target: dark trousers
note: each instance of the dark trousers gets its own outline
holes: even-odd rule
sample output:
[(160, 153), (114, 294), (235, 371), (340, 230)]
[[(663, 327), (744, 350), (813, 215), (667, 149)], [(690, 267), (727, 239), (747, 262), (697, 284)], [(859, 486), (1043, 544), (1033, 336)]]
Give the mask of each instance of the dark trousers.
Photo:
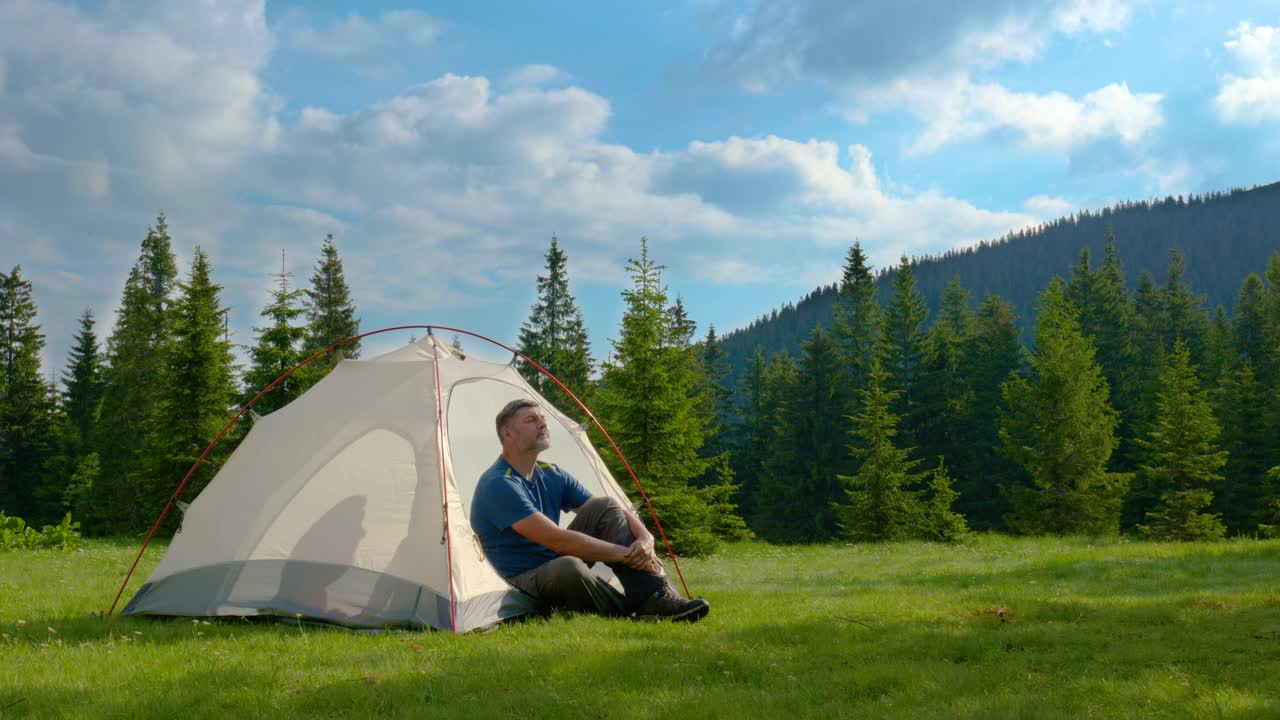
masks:
[[(587, 562), (573, 556), (563, 556), (508, 580), (511, 584), (548, 607), (610, 615), (625, 615), (634, 612), (641, 603), (668, 582), (665, 577), (635, 570), (621, 563), (607, 563), (624, 588), (621, 594), (605, 580), (592, 573)], [(628, 546), (634, 541), (623, 507), (611, 498), (599, 496), (591, 499), (578, 509), (576, 516), (568, 528), (617, 545)]]

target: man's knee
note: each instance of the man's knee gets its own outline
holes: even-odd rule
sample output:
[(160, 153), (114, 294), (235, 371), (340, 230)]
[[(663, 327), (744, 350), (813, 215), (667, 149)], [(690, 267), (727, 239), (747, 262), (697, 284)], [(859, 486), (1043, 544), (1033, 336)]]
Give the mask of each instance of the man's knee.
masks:
[(583, 513), (589, 511), (603, 513), (614, 511), (622, 511), (623, 507), (618, 501), (611, 497), (607, 496), (594, 496), (584, 503), (578, 512)]

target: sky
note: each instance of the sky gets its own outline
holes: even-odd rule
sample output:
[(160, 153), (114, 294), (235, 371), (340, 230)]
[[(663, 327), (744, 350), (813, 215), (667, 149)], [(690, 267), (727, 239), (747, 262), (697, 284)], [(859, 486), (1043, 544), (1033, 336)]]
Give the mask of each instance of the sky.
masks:
[[(875, 268), (984, 241), (1073, 212), (1123, 201), (1261, 185), (1280, 180), (1280, 8), (1272, 0), (1211, 3), (1126, 0), (975, 0), (971, 2), (839, 0), (686, 0), (666, 3), (332, 2), (301, 3), (0, 0), (0, 268), (18, 266), (35, 287), (47, 374), (61, 373), (83, 309), (91, 308), (105, 340), (146, 230), (163, 210), (184, 275), (198, 244), (210, 258), (236, 344), (250, 346), (282, 264), (294, 284), (307, 284), (326, 234), (333, 233), (365, 331), (407, 323), (460, 327), (513, 344), (530, 308), (553, 233), (568, 256), (569, 280), (600, 358), (617, 335), (628, 259), (640, 254), (642, 236), (702, 335), (711, 323), (721, 335), (838, 278), (845, 254), (859, 240)], [(400, 345), (408, 338), (386, 334), (367, 341), (366, 356)]]

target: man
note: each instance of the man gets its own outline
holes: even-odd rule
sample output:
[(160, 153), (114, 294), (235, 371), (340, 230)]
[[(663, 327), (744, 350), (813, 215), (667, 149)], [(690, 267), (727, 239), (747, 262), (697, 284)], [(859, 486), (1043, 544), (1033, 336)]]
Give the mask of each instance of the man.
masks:
[[(523, 399), (510, 402), (496, 415), (496, 428), (502, 449), (500, 457), (481, 475), (471, 507), (471, 523), (489, 560), (510, 583), (548, 607), (652, 619), (696, 621), (709, 613), (709, 604), (701, 598), (687, 600), (679, 596), (666, 577), (660, 560), (655, 555), (653, 537), (634, 513), (609, 497), (593, 497), (572, 475), (552, 464), (536, 460), (550, 445), (547, 422), (536, 403)], [(624, 594), (589, 570), (592, 562), (606, 562), (622, 585)], [(558, 527), (562, 510), (577, 514), (567, 529)]]

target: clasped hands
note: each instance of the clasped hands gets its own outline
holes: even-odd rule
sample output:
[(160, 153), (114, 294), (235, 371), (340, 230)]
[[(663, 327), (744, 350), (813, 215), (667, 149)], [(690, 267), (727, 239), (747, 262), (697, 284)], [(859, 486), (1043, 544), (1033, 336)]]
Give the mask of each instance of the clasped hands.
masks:
[(622, 560), (623, 564), (632, 569), (656, 575), (663, 574), (663, 567), (654, 550), (653, 538), (651, 536), (645, 539), (638, 539), (629, 546)]

